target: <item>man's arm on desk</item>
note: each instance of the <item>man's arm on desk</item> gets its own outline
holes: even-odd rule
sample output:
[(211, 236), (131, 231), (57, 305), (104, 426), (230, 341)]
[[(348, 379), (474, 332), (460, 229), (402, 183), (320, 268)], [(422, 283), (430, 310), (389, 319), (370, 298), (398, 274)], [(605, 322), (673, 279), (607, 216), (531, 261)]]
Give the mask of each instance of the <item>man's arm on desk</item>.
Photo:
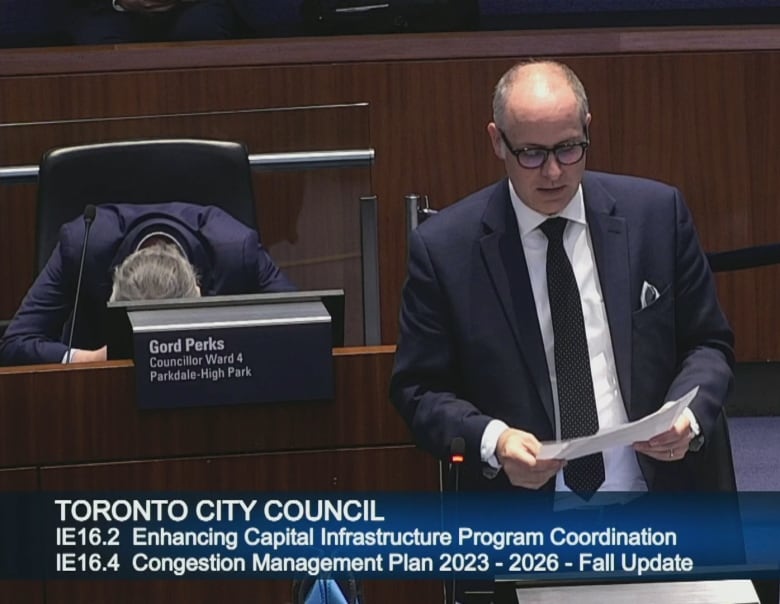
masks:
[[(104, 346), (96, 350), (89, 350), (75, 349), (71, 351), (71, 356), (70, 363), (98, 362), (107, 360), (107, 346)], [(66, 363), (66, 360), (62, 361)]]
[(43, 270), (27, 293), (0, 342), (0, 361), (5, 365), (18, 365), (62, 362), (68, 346), (61, 341), (65, 324), (72, 311), (75, 295), (76, 267), (70, 267), (64, 261), (59, 244)]

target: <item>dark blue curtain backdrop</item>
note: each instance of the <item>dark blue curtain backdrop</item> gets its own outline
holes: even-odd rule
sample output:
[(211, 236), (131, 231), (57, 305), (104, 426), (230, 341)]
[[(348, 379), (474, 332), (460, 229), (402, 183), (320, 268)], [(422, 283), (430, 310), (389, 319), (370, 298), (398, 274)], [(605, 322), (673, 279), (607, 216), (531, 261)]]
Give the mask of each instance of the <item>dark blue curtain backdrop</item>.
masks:
[(480, 0), (480, 29), (520, 29), (570, 27), (605, 27), (638, 26), (756, 24), (780, 23), (780, 2), (775, 0), (550, 0)]
[(694, 9), (699, 10), (741, 8), (767, 8), (780, 6), (780, 2), (776, 0), (520, 0), (480, 0), (481, 12), (488, 14), (560, 13), (575, 12), (583, 13), (609, 11), (646, 11), (669, 10), (685, 10)]
[[(468, 10), (468, 22), (457, 21), (456, 29), (522, 29), (568, 27), (636, 26), (643, 25), (766, 24), (780, 22), (780, 1), (774, 0), (461, 0), (390, 0), (389, 4), (403, 11), (414, 6), (446, 12), (468, 3), (477, 10)], [(1, 0), (0, 5), (0, 47), (42, 46), (68, 43), (64, 30), (68, 20), (71, 1), (67, 0)], [(301, 12), (302, 0), (231, 0), (242, 25), (239, 36), (273, 37), (308, 34)], [(370, 0), (327, 0), (319, 3), (323, 6), (371, 4)], [(426, 23), (421, 23), (418, 28), (426, 31)]]

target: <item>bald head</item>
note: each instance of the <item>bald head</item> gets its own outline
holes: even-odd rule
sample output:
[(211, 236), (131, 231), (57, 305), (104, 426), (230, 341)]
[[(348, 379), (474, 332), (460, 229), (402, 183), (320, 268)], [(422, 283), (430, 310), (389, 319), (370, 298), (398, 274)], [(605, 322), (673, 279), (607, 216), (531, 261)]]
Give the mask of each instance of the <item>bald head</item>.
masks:
[[(561, 212), (576, 194), (585, 170), (585, 151), (589, 144), (588, 128), (590, 121), (587, 98), (583, 86), (575, 74), (565, 65), (551, 61), (537, 61), (517, 65), (504, 74), (496, 87), (494, 97), (494, 121), (488, 124), (487, 129), (495, 155), (503, 162), (516, 194), (525, 205), (542, 214), (553, 215)], [(543, 152), (542, 162), (528, 167), (528, 162), (521, 159), (534, 154), (538, 157)]]
[(568, 104), (575, 105), (583, 123), (586, 123), (589, 110), (587, 95), (581, 82), (575, 73), (566, 65), (552, 61), (532, 61), (517, 64), (505, 73), (496, 86), (493, 99), (493, 120), (499, 128), (507, 130), (512, 122), (537, 121), (544, 118), (544, 113)]

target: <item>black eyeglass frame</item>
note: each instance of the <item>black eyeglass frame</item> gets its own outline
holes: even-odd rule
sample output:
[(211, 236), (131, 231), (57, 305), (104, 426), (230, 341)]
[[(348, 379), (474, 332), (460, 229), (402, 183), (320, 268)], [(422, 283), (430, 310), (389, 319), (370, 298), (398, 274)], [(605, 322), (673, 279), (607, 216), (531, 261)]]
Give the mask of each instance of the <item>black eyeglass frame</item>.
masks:
[[(585, 140), (574, 143), (568, 142), (559, 144), (552, 147), (530, 146), (517, 149), (513, 148), (506, 135), (502, 129), (498, 128), (501, 137), (508, 150), (515, 158), (519, 166), (524, 169), (531, 170), (539, 169), (544, 166), (552, 153), (556, 161), (559, 165), (566, 166), (574, 165), (582, 161), (590, 144), (587, 128), (585, 128)], [(540, 164), (533, 167), (523, 165), (520, 160), (520, 155), (528, 151), (543, 152), (544, 156)], [(582, 155), (576, 161), (568, 162), (561, 161), (558, 155), (560, 151), (573, 148), (579, 146), (582, 150)]]

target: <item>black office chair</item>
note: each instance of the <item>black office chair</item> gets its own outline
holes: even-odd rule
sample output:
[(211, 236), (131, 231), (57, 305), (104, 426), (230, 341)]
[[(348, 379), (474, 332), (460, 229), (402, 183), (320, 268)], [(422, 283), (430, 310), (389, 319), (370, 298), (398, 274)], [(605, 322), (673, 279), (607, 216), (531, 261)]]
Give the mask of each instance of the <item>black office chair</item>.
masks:
[(61, 225), (79, 216), (88, 204), (115, 203), (157, 203), (179, 201), (220, 207), (251, 228), (256, 228), (256, 214), (250, 167), (246, 148), (238, 142), (185, 139), (153, 139), (113, 142), (52, 149), (43, 154), (39, 167), (36, 236), (36, 268), (40, 273), (56, 244)]

